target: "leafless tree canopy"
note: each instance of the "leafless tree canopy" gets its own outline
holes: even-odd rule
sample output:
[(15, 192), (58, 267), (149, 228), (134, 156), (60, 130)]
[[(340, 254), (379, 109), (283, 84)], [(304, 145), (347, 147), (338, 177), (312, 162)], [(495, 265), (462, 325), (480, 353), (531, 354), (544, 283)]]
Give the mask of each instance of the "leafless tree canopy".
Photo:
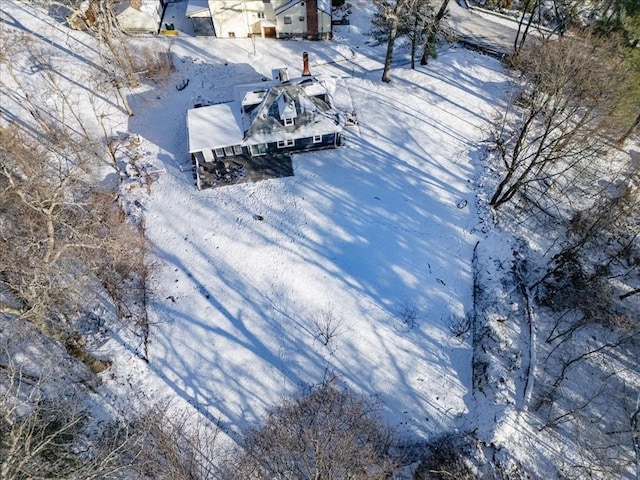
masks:
[(73, 149), (68, 149), (63, 140), (48, 139), (51, 143), (38, 143), (26, 139), (17, 128), (7, 128), (0, 131), (0, 251), (0, 313), (17, 316), (35, 325), (43, 332), (64, 344), (75, 343), (76, 333), (79, 329), (73, 322), (87, 313), (86, 306), (105, 289), (118, 305), (126, 303), (127, 290), (143, 270), (144, 240), (141, 233), (128, 225), (118, 207), (116, 193), (98, 188), (92, 184), (88, 172), (89, 164)]
[(512, 66), (522, 73), (523, 86), (512, 110), (508, 111), (496, 132), (495, 144), (501, 160), (504, 173), (490, 201), (491, 206), (497, 207), (513, 198), (517, 193), (527, 189), (540, 190), (539, 194), (555, 182), (569, 181), (571, 174), (587, 166), (591, 160), (604, 154), (612, 142), (627, 128), (618, 116), (621, 104), (627, 101), (630, 84), (630, 75), (619, 56), (616, 41), (594, 36), (564, 37), (558, 40), (527, 44), (512, 60)]
[(349, 479), (389, 479), (394, 469), (394, 462), (389, 452), (391, 444), (391, 433), (375, 416), (375, 404), (368, 399), (340, 389), (332, 382), (325, 382), (320, 386), (309, 391), (305, 395), (286, 401), (280, 406), (270, 411), (263, 426), (246, 432), (241, 443), (243, 447), (230, 466), (233, 473), (229, 478), (246, 479), (324, 479), (330, 480)]

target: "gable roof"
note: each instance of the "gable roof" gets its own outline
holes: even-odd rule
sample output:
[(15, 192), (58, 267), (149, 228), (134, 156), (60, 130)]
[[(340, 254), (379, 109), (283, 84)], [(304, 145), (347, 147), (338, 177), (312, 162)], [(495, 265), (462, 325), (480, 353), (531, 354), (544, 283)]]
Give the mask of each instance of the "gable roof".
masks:
[(244, 137), (244, 133), (241, 127), (240, 113), (235, 102), (228, 102), (209, 106), (191, 109), (187, 111), (187, 119), (189, 146), (189, 152), (191, 153), (209, 149), (226, 147), (240, 144)]
[[(280, 83), (268, 82), (257, 84), (236, 86), (234, 90), (236, 100), (229, 102), (188, 110), (187, 119), (190, 153), (211, 149), (240, 145), (246, 146), (276, 142), (289, 139), (310, 138), (314, 136), (340, 132), (343, 126), (342, 115), (329, 104), (329, 92), (323, 82), (314, 77), (301, 77)], [(285, 126), (282, 121), (286, 118), (295, 118), (294, 125)]]
[(210, 11), (209, 7), (208, 0), (188, 0), (185, 16), (190, 17), (193, 15), (196, 15), (204, 13), (209, 13)]
[[(322, 11), (330, 15), (331, 15), (331, 0), (317, 0), (317, 8)], [(281, 14), (290, 8), (306, 0), (295, 0), (278, 7), (275, 11), (276, 16)]]
[[(340, 113), (332, 108), (329, 103), (317, 96), (328, 96), (328, 92), (318, 79), (311, 77), (302, 77), (272, 86), (264, 96), (260, 104), (249, 113), (243, 116), (244, 127), (246, 131), (245, 141), (247, 144), (268, 143), (286, 139), (304, 138), (316, 135), (342, 131), (342, 126)], [(285, 126), (279, 121), (285, 118), (295, 118), (295, 126)]]

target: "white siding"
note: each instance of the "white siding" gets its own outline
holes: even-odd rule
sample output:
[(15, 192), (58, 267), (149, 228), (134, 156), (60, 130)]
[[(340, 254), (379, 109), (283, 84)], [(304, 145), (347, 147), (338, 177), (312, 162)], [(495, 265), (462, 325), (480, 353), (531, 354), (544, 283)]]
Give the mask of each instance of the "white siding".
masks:
[[(306, 6), (302, 5), (305, 2), (298, 2), (297, 4), (283, 11), (277, 15), (277, 25), (278, 37), (295, 36), (300, 36), (307, 33), (306, 18)], [(285, 24), (285, 17), (291, 18), (291, 24)], [(300, 21), (300, 17), (305, 20)]]
[[(261, 1), (223, 0), (209, 0), (209, 5), (216, 32), (216, 36), (224, 38), (229, 38), (231, 32), (235, 38), (243, 38), (247, 37), (251, 34), (261, 34), (261, 21), (264, 19), (258, 14), (263, 14), (266, 19), (269, 12), (265, 12), (265, 4)], [(274, 18), (272, 12), (270, 17)]]

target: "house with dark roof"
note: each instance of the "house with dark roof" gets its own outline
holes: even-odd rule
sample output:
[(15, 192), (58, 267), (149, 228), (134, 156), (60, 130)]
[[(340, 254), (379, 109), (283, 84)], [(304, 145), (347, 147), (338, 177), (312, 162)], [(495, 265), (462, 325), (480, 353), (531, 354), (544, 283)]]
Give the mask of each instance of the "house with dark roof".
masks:
[(297, 37), (318, 40), (332, 38), (332, 23), (331, 0), (188, 0), (186, 16), (192, 19), (196, 35), (214, 35), (221, 38), (242, 38), (256, 36), (270, 38), (286, 38)]
[[(199, 188), (206, 187), (204, 180), (211, 171), (232, 163), (241, 165), (262, 156), (261, 163), (268, 163), (273, 159), (290, 153), (337, 147), (340, 143), (340, 137), (344, 124), (344, 116), (332, 106), (330, 90), (328, 86), (329, 79), (309, 75), (307, 67), (302, 77), (289, 79), (286, 67), (272, 71), (273, 80), (257, 84), (239, 85), (234, 88), (234, 100), (222, 103), (190, 109), (187, 113), (187, 122), (189, 149), (196, 174), (196, 180)], [(305, 66), (309, 62), (305, 54)]]

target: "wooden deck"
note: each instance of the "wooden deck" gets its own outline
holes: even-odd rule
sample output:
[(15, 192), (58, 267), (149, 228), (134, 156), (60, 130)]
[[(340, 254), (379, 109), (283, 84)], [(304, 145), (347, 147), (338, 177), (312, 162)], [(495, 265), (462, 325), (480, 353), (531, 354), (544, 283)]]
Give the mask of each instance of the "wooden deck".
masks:
[(200, 189), (213, 188), (229, 185), (293, 176), (293, 166), (290, 154), (284, 154), (256, 156), (255, 157), (243, 156), (229, 157), (223, 162), (211, 162), (200, 165), (196, 173)]

